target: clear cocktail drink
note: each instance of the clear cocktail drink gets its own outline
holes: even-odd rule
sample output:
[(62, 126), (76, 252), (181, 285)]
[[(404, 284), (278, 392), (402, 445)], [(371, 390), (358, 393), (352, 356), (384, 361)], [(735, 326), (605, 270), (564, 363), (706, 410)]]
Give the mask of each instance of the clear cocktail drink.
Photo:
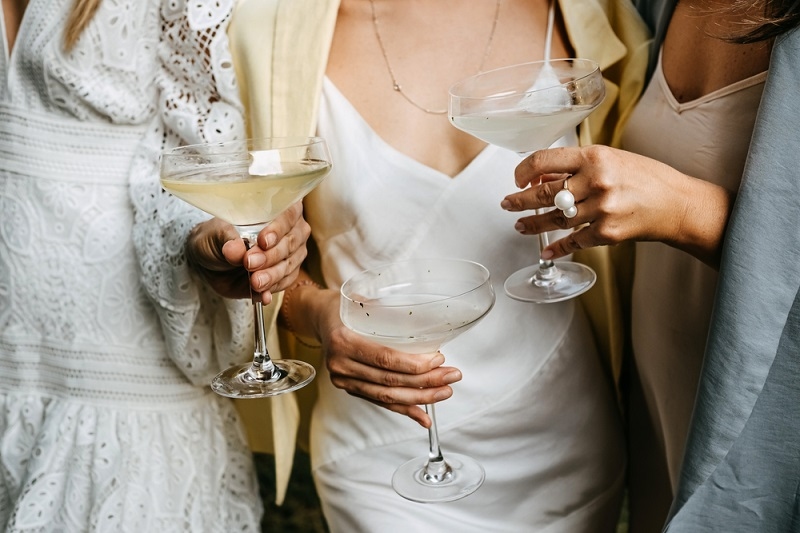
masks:
[(529, 152), (531, 146), (549, 146), (565, 135), (592, 112), (593, 106), (572, 106), (541, 111), (515, 108), (455, 116), (451, 120), (454, 126), (488, 143), (521, 153)]
[[(341, 288), (340, 315), (344, 324), (370, 341), (407, 353), (418, 354), (435, 352), (448, 342), (472, 327), (492, 309), (495, 299), (488, 269), (476, 263), (457, 259), (418, 259), (398, 262), (373, 268), (355, 275), (345, 282)], [(484, 480), (484, 470), (476, 460), (462, 454), (448, 453), (446, 461), (439, 446), (434, 405), (425, 405), (431, 420), (428, 455), (410, 460), (398, 468), (391, 481), (396, 492), (407, 499), (420, 502), (441, 502), (457, 500), (477, 490)]]
[[(550, 146), (583, 121), (605, 98), (605, 85), (597, 63), (583, 59), (554, 59), (510, 66), (478, 74), (457, 83), (450, 88), (449, 119), (454, 126), (486, 142), (524, 155)], [(521, 269), (508, 277), (503, 288), (509, 296), (519, 300), (540, 303), (559, 302), (577, 296), (592, 287), (596, 279), (594, 271), (586, 265), (568, 261), (555, 262), (539, 258), (539, 264)], [(547, 233), (539, 233), (540, 249), (549, 245)]]

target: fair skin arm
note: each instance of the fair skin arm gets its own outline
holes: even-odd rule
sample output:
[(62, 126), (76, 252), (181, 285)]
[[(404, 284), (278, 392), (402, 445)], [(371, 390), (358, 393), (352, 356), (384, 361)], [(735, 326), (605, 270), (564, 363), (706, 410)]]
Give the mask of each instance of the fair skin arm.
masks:
[[(187, 261), (219, 295), (229, 298), (249, 298), (252, 290), (258, 293), (262, 303), (269, 304), (272, 299), (272, 294), (284, 290), (297, 279), (300, 267), (307, 254), (306, 242), (310, 234), (310, 228), (302, 215), (302, 202), (297, 202), (261, 231), (258, 236), (256, 245), (247, 250), (244, 243), (233, 226), (219, 219), (214, 218), (199, 224), (192, 230), (186, 244)], [(250, 274), (245, 277), (242, 267)]]

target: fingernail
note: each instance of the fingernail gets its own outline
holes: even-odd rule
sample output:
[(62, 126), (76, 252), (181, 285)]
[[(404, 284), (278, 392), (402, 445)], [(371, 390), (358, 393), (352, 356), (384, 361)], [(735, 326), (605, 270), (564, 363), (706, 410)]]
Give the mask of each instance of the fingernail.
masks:
[(277, 235), (274, 233), (268, 233), (265, 237), (266, 244), (267, 248), (270, 248), (276, 244), (278, 240)]
[(501, 208), (508, 210), (509, 209), (512, 207), (512, 204), (508, 199), (504, 199), (501, 203)]
[(431, 359), (431, 364), (435, 366), (439, 366), (444, 363), (445, 360), (444, 356), (441, 352), (437, 352), (435, 356)]
[(543, 250), (540, 255), (541, 258), (546, 260), (552, 258), (554, 254), (551, 250)]
[(516, 222), (515, 226), (513, 227), (519, 232), (523, 232), (525, 229), (525, 227), (523, 223), (521, 222)]
[(247, 268), (253, 270), (251, 269), (256, 269), (262, 266), (266, 263), (266, 257), (262, 254), (251, 254), (247, 259)]
[(445, 374), (444, 379), (444, 384), (451, 384), (462, 379), (462, 375), (460, 371), (455, 370)]
[(435, 401), (439, 401), (444, 400), (450, 398), (452, 394), (452, 390), (448, 389), (444, 390), (442, 390), (435, 393), (434, 398)]

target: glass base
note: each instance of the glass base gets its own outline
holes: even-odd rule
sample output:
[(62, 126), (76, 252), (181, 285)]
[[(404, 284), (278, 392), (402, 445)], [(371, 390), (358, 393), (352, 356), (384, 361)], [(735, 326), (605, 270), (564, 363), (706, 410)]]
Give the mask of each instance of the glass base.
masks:
[(564, 261), (555, 263), (555, 275), (551, 274), (548, 279), (537, 279), (540, 269), (538, 265), (527, 267), (517, 271), (507, 278), (504, 285), (505, 292), (510, 297), (517, 300), (536, 303), (552, 303), (564, 301), (575, 297), (589, 290), (594, 284), (597, 277), (593, 269), (580, 263)]
[(392, 479), (392, 486), (399, 495), (409, 500), (421, 503), (436, 503), (454, 501), (465, 497), (476, 491), (482, 484), (485, 478), (484, 468), (475, 460), (465, 455), (450, 453), (445, 459), (450, 471), (442, 481), (429, 481), (425, 479), (425, 466), (428, 461), (427, 457), (415, 458), (401, 465), (395, 472)]
[(294, 391), (303, 387), (312, 381), (316, 373), (313, 366), (302, 361), (281, 359), (271, 361), (280, 371), (280, 376), (272, 379), (260, 379), (251, 372), (252, 363), (230, 367), (219, 374), (212, 380), (211, 387), (213, 391), (220, 395), (232, 398), (260, 398), (273, 396)]

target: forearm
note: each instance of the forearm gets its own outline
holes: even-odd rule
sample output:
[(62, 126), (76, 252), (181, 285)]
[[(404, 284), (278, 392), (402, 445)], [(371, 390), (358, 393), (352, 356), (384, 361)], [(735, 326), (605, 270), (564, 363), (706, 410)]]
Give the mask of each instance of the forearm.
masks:
[(311, 278), (304, 270), (300, 270), (297, 280), (285, 290), (282, 305), (279, 316), (279, 324), (300, 337), (321, 340), (321, 320), (324, 315), (324, 310), (333, 305), (332, 301), (337, 300), (339, 295), (335, 291), (322, 288), (315, 282)]
[(735, 197), (734, 193), (714, 184), (695, 178), (688, 178), (683, 191), (683, 203), (682, 216), (678, 218), (678, 226), (671, 239), (666, 239), (667, 243), (692, 255), (715, 269), (719, 268), (722, 245), (727, 224)]

